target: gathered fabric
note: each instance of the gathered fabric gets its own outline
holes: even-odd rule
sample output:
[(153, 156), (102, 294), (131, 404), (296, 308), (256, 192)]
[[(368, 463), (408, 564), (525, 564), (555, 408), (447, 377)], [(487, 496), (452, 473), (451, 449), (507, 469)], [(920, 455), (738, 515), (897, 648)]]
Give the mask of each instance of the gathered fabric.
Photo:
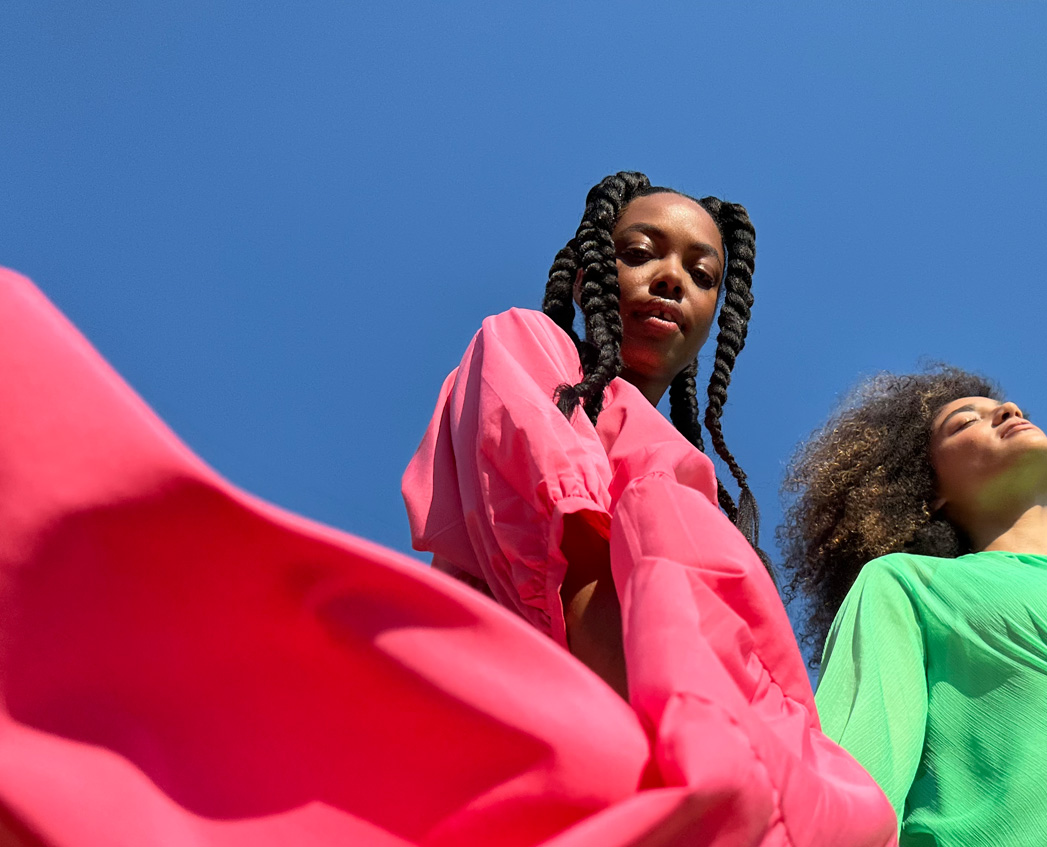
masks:
[(568, 566), (561, 548), (564, 516), (579, 513), (609, 541), (612, 573), (621, 608), (630, 705), (650, 744), (650, 761), (639, 796), (669, 788), (686, 790), (692, 799), (693, 839), (667, 842), (718, 845), (893, 844), (897, 820), (883, 795), (855, 760), (822, 734), (804, 666), (781, 600), (757, 555), (716, 505), (716, 481), (711, 461), (688, 442), (631, 384), (617, 378), (609, 386), (595, 427), (582, 412), (568, 420), (552, 401), (556, 386), (581, 379), (580, 363), (572, 341), (542, 313), (516, 309), (487, 319), (456, 370), (445, 381), (429, 428), (404, 477), (403, 489), (416, 549), (432, 551), (436, 569), (465, 574), (566, 652), (566, 635), (560, 589)]

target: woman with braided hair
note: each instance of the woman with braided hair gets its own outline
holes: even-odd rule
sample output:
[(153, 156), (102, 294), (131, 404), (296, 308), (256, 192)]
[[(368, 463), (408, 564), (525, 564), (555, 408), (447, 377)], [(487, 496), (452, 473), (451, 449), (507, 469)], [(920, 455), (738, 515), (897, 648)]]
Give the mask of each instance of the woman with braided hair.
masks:
[(796, 454), (784, 486), (794, 497), (780, 533), (796, 589), (806, 595), (809, 611), (806, 638), (823, 653), (817, 699), (826, 733), (851, 751), (881, 785), (899, 815), (901, 845), (1026, 845), (1047, 843), (1047, 807), (1041, 798), (1047, 740), (1043, 719), (1047, 701), (1047, 436), (985, 379), (955, 368), (943, 367), (917, 375), (882, 375), (866, 382)]
[[(402, 483), (416, 549), (433, 552), (434, 568), (468, 582), (517, 614), (585, 664), (627, 701), (650, 737), (651, 759), (641, 788), (685, 787), (696, 803), (688, 814), (707, 844), (886, 844), (893, 840), (894, 818), (880, 791), (848, 755), (821, 735), (806, 672), (773, 579), (756, 551), (759, 518), (744, 474), (728, 450), (719, 424), (733, 366), (747, 336), (755, 245), (755, 233), (744, 207), (711, 198), (699, 199), (652, 185), (643, 174), (621, 171), (591, 189), (578, 231), (553, 260), (542, 313), (516, 309), (487, 319), (441, 390), (433, 419)], [(696, 358), (718, 314), (719, 329), (704, 421), (713, 447), (728, 465), (740, 489), (737, 507), (704, 454), (697, 399)], [(668, 390), (672, 425), (655, 407)], [(572, 328), (576, 304), (585, 319), (583, 338)]]
[[(716, 226), (719, 239), (727, 254), (727, 267), (723, 279), (724, 302), (719, 315), (719, 331), (713, 373), (707, 389), (708, 403), (705, 418), (717, 454), (726, 462), (741, 490), (739, 510), (722, 483), (718, 483), (718, 502), (755, 547), (758, 542), (758, 512), (744, 473), (725, 444), (720, 421), (735, 360), (744, 347), (753, 299), (751, 291), (756, 234), (744, 207), (709, 197), (697, 200), (669, 189), (651, 186), (644, 175), (626, 172), (607, 178), (591, 190), (578, 234), (554, 259), (542, 308), (574, 341), (581, 355), (585, 377), (579, 385), (562, 387), (557, 403), (565, 415), (570, 415), (581, 400), (594, 424), (602, 406), (604, 389), (616, 375), (636, 384), (644, 378), (622, 357), (623, 327), (619, 306), (618, 253), (623, 252), (622, 265), (631, 269), (647, 258), (644, 251), (614, 243), (615, 222), (623, 233), (631, 228), (619, 219), (626, 205), (645, 196), (683, 205), (687, 199), (701, 207)], [(673, 424), (693, 444), (704, 451), (698, 412), (696, 384), (697, 361), (692, 361), (670, 378), (670, 413)], [(581, 343), (573, 329), (576, 297), (585, 318), (587, 341)], [(707, 293), (720, 294), (719, 281), (708, 277), (702, 287)], [(642, 391), (656, 405), (665, 388)], [(632, 214), (640, 214), (643, 203)]]

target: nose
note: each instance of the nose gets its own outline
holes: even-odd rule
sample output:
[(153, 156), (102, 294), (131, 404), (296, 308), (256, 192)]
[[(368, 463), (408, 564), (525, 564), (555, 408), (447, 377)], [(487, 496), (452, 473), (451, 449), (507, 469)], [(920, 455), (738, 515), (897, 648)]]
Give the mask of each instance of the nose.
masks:
[(682, 299), (684, 290), (686, 271), (679, 262), (670, 256), (665, 258), (655, 269), (656, 272), (651, 284), (651, 292), (664, 298), (678, 301)]
[(993, 425), (998, 425), (1012, 417), (1024, 418), (1023, 413), (1015, 403), (1009, 401), (999, 405), (995, 410), (993, 416)]

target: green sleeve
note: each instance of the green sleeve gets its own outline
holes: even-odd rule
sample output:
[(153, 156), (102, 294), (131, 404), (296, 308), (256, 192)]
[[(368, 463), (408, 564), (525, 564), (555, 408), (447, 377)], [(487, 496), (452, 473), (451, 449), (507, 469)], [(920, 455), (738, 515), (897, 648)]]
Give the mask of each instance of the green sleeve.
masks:
[(825, 734), (849, 751), (870, 773), (888, 797), (901, 821), (907, 796), (922, 755), (927, 715), (927, 683), (924, 639), (912, 591), (895, 561), (881, 559), (868, 563), (849, 592), (831, 628), (823, 656), (816, 701)]

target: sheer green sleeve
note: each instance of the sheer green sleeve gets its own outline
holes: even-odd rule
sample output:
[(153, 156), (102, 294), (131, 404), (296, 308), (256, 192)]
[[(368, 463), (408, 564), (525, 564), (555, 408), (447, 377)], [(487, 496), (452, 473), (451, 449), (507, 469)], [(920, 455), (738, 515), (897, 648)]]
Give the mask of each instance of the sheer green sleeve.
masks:
[(861, 572), (834, 621), (826, 643), (816, 701), (825, 734), (843, 746), (869, 771), (888, 797), (901, 821), (907, 796), (922, 755), (927, 715), (927, 676), (923, 634), (911, 584), (906, 578), (905, 559), (899, 555), (871, 561)]

